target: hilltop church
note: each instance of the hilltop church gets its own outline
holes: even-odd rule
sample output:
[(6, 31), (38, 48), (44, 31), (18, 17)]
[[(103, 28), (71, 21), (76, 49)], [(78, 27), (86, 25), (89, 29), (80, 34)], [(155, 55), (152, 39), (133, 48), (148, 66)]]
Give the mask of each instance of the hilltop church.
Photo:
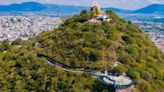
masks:
[[(92, 19), (92, 23), (93, 22), (97, 21), (95, 20), (103, 21), (110, 21), (110, 20), (107, 16), (105, 12), (102, 10), (101, 11), (101, 7), (98, 2), (93, 2), (90, 8), (90, 11), (92, 11), (97, 14), (96, 20), (95, 19)], [(94, 20), (95, 21), (93, 21), (93, 20)]]
[(91, 11), (98, 13), (98, 15), (102, 15), (106, 13), (102, 10), (101, 11), (101, 7), (98, 2), (93, 2), (90, 8)]

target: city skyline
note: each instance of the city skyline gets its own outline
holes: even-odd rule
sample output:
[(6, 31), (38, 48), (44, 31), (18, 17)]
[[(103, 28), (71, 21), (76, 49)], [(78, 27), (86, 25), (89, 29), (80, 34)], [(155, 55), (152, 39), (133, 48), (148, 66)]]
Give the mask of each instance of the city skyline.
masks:
[(69, 3), (68, 0), (7, 0), (3, 1), (5, 0), (0, 0), (0, 5), (7, 5), (15, 3), (29, 2), (32, 1), (41, 3), (46, 4), (52, 4), (67, 5), (83, 6), (88, 6), (94, 1), (98, 1), (102, 7), (112, 7), (116, 8), (125, 9), (133, 10), (141, 8), (147, 6), (151, 4), (164, 4), (164, 0), (69, 0)]

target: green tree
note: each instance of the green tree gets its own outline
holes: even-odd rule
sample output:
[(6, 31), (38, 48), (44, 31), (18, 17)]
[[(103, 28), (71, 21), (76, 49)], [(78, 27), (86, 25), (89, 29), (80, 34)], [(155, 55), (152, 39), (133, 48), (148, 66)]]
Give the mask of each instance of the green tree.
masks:
[(129, 70), (127, 73), (127, 75), (137, 80), (141, 79), (140, 78), (140, 74), (135, 70)]
[(123, 65), (120, 65), (114, 68), (114, 72), (115, 72), (120, 75), (127, 72), (127, 68)]

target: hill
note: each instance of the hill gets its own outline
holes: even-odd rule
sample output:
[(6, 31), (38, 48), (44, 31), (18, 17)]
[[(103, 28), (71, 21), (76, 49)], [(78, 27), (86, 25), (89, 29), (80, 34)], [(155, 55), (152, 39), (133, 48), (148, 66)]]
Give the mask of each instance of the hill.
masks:
[(51, 31), (45, 32), (34, 38), (26, 42), (22, 42), (19, 40), (14, 41), (10, 45), (8, 41), (3, 41), (0, 45), (1, 49), (0, 58), (1, 75), (0, 87), (0, 91), (23, 91), (43, 91), (43, 92), (52, 90), (62, 92), (68, 92), (72, 91), (77, 92), (111, 92), (110, 88), (102, 84), (96, 79), (92, 77), (88, 74), (75, 73), (61, 69), (58, 67), (52, 66), (47, 63), (45, 59), (38, 58), (36, 54), (44, 55), (50, 58), (59, 63), (64, 64), (70, 67), (79, 67), (84, 68), (91, 69), (95, 71), (103, 72), (108, 69), (112, 69), (115, 63), (119, 63), (118, 67), (114, 67), (114, 72), (120, 74), (125, 73), (136, 81), (135, 90), (133, 91), (140, 92), (162, 92), (164, 87), (164, 81), (163, 83), (164, 75), (163, 76), (164, 70), (163, 66), (164, 62), (164, 55), (146, 35), (137, 27), (130, 22), (127, 22), (122, 19), (112, 11), (107, 11), (106, 13), (108, 18), (110, 18), (110, 21), (92, 22), (88, 20), (96, 17), (95, 13), (88, 11), (83, 10), (79, 15), (75, 15), (68, 19), (58, 28)]
[(1, 5), (0, 7), (0, 11), (3, 12), (13, 12), (16, 11), (14, 12), (28, 11), (34, 11), (32, 12), (36, 11), (40, 11), (45, 9), (47, 7), (39, 3), (33, 2), (25, 2), (21, 4), (17, 4), (5, 5)]
[[(76, 15), (69, 19), (62, 25), (57, 29), (51, 32), (44, 33), (37, 37), (36, 41), (39, 43), (37, 50), (37, 53), (42, 54), (48, 56), (52, 58), (56, 61), (67, 65), (71, 67), (83, 67), (94, 70), (99, 71), (103, 71), (106, 69), (112, 69), (114, 62), (120, 62), (122, 67), (124, 67), (122, 72), (126, 72), (126, 73), (137, 81), (137, 87), (136, 85), (137, 90), (144, 92), (148, 92), (160, 90), (161, 92), (163, 89), (163, 81), (162, 83), (163, 76), (162, 72), (164, 72), (161, 65), (164, 64), (164, 55), (155, 45), (138, 27), (134, 26), (131, 22), (127, 22), (121, 19), (121, 18), (111, 11), (107, 11), (108, 16), (113, 21), (107, 22), (98, 23), (86, 22), (94, 17), (91, 13), (87, 13), (83, 12), (79, 15)], [(118, 68), (120, 67), (115, 67)]]
[(4, 5), (0, 5), (0, 12), (47, 12), (61, 14), (59, 13), (69, 14), (78, 13), (82, 10), (87, 9), (87, 7), (75, 6), (67, 6), (63, 5), (47, 4), (43, 4), (35, 2), (23, 2), (25, 3), (18, 4)]
[(164, 9), (164, 5), (160, 4), (153, 4), (151, 5), (150, 5), (146, 7), (133, 11), (132, 13), (136, 13), (147, 14), (164, 14), (164, 10), (162, 9)]

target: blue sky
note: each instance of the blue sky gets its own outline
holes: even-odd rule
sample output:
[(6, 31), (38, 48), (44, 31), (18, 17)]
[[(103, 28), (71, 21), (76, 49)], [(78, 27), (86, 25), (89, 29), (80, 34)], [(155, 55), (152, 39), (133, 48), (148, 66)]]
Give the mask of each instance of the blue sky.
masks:
[(2, 5), (3, 4), (7, 5), (5, 4), (18, 3), (30, 1), (33, 1), (43, 3), (57, 4), (68, 5), (75, 5), (80, 6), (78, 5), (83, 6), (88, 6), (92, 3), (90, 2), (97, 1), (99, 2), (101, 6), (106, 7), (114, 7), (124, 9), (136, 9), (152, 4), (164, 4), (164, 0), (0, 0), (0, 4)]

